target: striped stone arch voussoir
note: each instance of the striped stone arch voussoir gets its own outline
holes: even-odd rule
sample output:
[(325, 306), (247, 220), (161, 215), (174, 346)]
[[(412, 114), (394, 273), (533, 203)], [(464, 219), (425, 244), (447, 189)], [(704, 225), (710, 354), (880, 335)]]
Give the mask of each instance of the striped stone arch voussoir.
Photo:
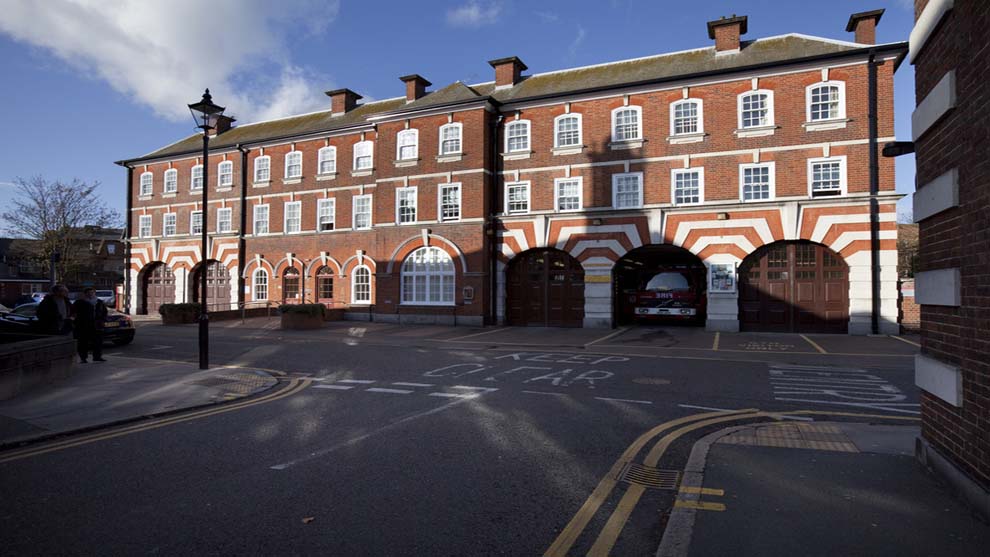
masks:
[(418, 249), (429, 246), (440, 248), (448, 254), (453, 261), (459, 261), (460, 273), (467, 273), (467, 268), (466, 259), (461, 250), (455, 243), (441, 236), (433, 234), (422, 234), (406, 239), (395, 248), (390, 256), (386, 270), (386, 274), (391, 274), (397, 264), (401, 264), (409, 254)]
[(615, 262), (626, 253), (642, 245), (650, 239), (648, 221), (644, 216), (624, 219), (608, 219), (605, 224), (594, 225), (591, 219), (577, 219), (555, 220), (550, 223), (548, 244), (569, 253), (582, 263), (592, 259), (599, 261), (603, 259)]
[(256, 257), (247, 260), (243, 270), (242, 278), (249, 279), (257, 268), (263, 268), (267, 270), (271, 276), (275, 276), (274, 269), (271, 263), (262, 257)]
[(160, 260), (164, 261), (173, 270), (183, 269), (188, 271), (193, 269), (197, 262), (201, 260), (201, 251), (199, 245), (165, 245), (160, 248)]
[[(800, 238), (810, 240), (827, 246), (845, 259), (857, 253), (870, 250), (870, 211), (868, 205), (838, 205), (821, 207), (807, 207), (802, 211), (799, 224)], [(896, 204), (884, 204), (879, 206), (879, 234), (881, 250), (895, 250), (897, 237)]]
[(306, 277), (313, 276), (321, 267), (326, 266), (335, 270), (335, 274), (340, 275), (342, 274), (342, 268), (340, 263), (333, 257), (325, 253), (321, 253), (321, 255), (311, 260), (305, 269), (304, 273)]
[[(723, 259), (728, 255), (740, 261), (763, 245), (785, 239), (785, 235), (780, 210), (764, 210), (759, 211), (709, 212), (671, 214), (667, 216), (663, 231), (663, 242), (685, 248), (695, 254), (703, 261), (714, 258)], [(727, 214), (728, 218), (718, 219), (720, 213)]]
[(514, 258), (515, 256), (539, 245), (536, 238), (535, 223), (531, 222), (516, 222), (504, 225), (503, 229), (497, 231), (500, 249), (497, 255), (499, 261), (506, 264)]

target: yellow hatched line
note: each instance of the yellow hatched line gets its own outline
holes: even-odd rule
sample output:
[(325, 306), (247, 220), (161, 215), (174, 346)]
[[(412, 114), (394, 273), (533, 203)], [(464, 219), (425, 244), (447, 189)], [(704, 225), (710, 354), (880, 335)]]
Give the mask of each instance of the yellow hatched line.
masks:
[(696, 501), (680, 500), (676, 500), (674, 504), (675, 507), (699, 510), (717, 511), (721, 512), (726, 510), (726, 505), (720, 503)]
[(691, 487), (683, 486), (678, 489), (680, 493), (690, 494), (694, 494), (718, 496), (724, 496), (724, 490), (720, 489), (709, 488), (699, 487)]
[(920, 348), (921, 346), (920, 344), (906, 339), (896, 335), (887, 335), (892, 338), (908, 344)]
[(824, 354), (829, 353), (818, 344), (802, 333), (800, 336), (802, 338), (814, 347), (819, 353)]

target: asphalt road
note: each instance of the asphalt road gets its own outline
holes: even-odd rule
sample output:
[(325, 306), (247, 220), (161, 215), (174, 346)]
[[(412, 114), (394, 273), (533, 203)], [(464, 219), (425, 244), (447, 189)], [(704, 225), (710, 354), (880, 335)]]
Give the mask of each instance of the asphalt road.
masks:
[[(621, 482), (594, 507), (583, 525), (572, 520), (630, 445), (657, 424), (715, 409), (810, 410), (911, 416), (917, 410), (910, 355), (876, 356), (654, 350), (642, 343), (581, 346), (555, 341), (541, 347), (531, 334), (495, 343), (485, 331), (457, 329), (339, 325), (319, 331), (280, 331), (261, 320), (245, 326), (217, 323), (211, 331), (211, 362), (281, 371), (309, 385), (296, 394), (227, 412), (58, 450), (0, 464), (0, 537), (6, 554), (309, 554), (332, 555), (540, 555), (565, 533), (573, 539), (568, 554), (585, 554), (608, 529), (623, 494)], [(648, 490), (620, 524), (612, 555), (653, 555), (662, 534), (663, 514), (672, 504), (673, 492)], [(109, 351), (108, 357), (197, 360), (196, 328), (143, 325), (133, 345)], [(673, 441), (656, 466), (663, 469), (681, 469), (694, 439), (720, 426), (701, 427)]]

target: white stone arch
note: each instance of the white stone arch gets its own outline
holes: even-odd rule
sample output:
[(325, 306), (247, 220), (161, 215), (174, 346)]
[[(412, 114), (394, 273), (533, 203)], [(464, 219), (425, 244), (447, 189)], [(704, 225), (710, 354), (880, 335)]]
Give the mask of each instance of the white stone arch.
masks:
[(377, 273), (377, 262), (372, 258), (364, 254), (355, 254), (344, 261), (340, 268), (340, 277), (344, 277), (347, 276), (347, 269), (351, 267), (351, 262), (357, 261), (356, 265), (364, 265), (369, 267), (373, 274)]
[(393, 272), (397, 257), (408, 244), (418, 241), (423, 242), (417, 247), (427, 247), (431, 245), (430, 240), (438, 240), (448, 246), (455, 252), (457, 258), (460, 263), (462, 273), (468, 273), (466, 259), (461, 249), (453, 242), (439, 235), (429, 233), (415, 236), (409, 238), (397, 245), (389, 257), (386, 273), (390, 274)]

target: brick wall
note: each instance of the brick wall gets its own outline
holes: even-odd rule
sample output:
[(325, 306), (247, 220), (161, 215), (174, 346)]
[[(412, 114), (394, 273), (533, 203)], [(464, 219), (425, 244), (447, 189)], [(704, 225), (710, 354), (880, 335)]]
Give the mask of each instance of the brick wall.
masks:
[(899, 291), (899, 298), (898, 303), (899, 317), (898, 319), (901, 327), (901, 331), (905, 333), (916, 333), (920, 331), (920, 322), (921, 318), (920, 307), (915, 301), (913, 280), (903, 280), (898, 283)]

